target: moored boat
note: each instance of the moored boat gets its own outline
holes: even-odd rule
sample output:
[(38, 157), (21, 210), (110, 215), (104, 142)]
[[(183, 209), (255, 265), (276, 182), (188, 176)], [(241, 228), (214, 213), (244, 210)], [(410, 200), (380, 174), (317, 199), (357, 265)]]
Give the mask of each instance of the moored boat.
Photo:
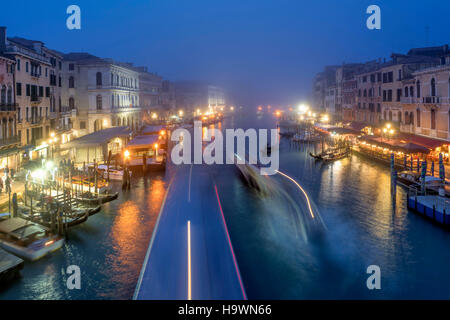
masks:
[(18, 256), (27, 260), (34, 261), (40, 259), (48, 254), (61, 248), (64, 243), (64, 238), (50, 233), (48, 229), (35, 223), (17, 217), (0, 222), (0, 246), (4, 249)]

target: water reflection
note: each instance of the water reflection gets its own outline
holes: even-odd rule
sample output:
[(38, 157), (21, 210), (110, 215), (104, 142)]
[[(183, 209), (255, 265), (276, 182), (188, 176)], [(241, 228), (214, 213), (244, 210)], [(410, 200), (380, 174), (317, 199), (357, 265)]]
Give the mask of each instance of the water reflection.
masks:
[[(0, 292), (0, 299), (131, 299), (133, 294), (151, 236), (156, 222), (166, 189), (166, 175), (162, 173), (151, 173), (145, 177), (139, 176), (133, 177), (132, 190), (122, 192), (120, 182), (113, 186), (116, 191), (121, 191), (118, 200), (104, 205), (101, 212), (89, 218), (87, 222), (70, 230), (68, 240), (62, 249), (43, 259), (34, 263), (26, 263), (22, 272), (22, 277)], [(81, 268), (81, 290), (67, 290), (66, 285), (67, 276), (65, 272), (66, 268), (73, 263)]]

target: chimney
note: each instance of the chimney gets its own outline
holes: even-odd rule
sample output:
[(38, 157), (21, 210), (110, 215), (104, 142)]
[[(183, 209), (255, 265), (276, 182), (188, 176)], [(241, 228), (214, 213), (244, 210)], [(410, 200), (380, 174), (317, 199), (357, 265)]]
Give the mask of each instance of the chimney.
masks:
[(0, 52), (4, 52), (6, 50), (7, 36), (6, 30), (7, 28), (3, 26), (0, 26)]

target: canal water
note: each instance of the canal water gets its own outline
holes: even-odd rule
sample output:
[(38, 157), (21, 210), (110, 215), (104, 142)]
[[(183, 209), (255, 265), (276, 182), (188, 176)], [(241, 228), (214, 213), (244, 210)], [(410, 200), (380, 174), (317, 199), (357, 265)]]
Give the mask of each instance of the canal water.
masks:
[[(236, 169), (232, 178), (231, 170), (216, 170), (221, 199), (225, 199), (223, 206), (244, 284), (250, 299), (383, 299), (450, 298), (450, 232), (409, 211), (406, 206), (406, 191), (399, 186), (394, 200), (391, 196), (389, 167), (355, 155), (329, 164), (314, 161), (309, 152), (314, 152), (314, 145), (293, 145), (283, 138), (280, 145), (280, 171), (294, 178), (307, 193), (316, 206), (324, 226), (316, 231), (304, 231), (294, 218), (296, 214), (286, 200), (278, 195), (264, 197), (243, 184)], [(230, 127), (276, 128), (276, 120), (270, 115), (258, 118), (252, 116), (233, 119)], [(277, 175), (270, 178), (278, 185), (282, 185), (299, 204), (305, 203), (305, 197), (294, 183), (282, 176)], [(381, 290), (368, 290), (366, 283), (368, 276), (367, 267), (371, 265), (378, 265), (381, 271)], [(306, 240), (301, 233), (307, 233)]]
[[(306, 197), (292, 181), (281, 175), (261, 178), (278, 192), (268, 195), (262, 195), (245, 184), (235, 166), (212, 166), (211, 173), (215, 179), (245, 288), (250, 299), (301, 299), (342, 298), (382, 299), (393, 298), (450, 298), (450, 249), (450, 233), (408, 210), (405, 203), (406, 191), (398, 187), (395, 201), (391, 198), (389, 168), (355, 155), (326, 165), (314, 161), (308, 154), (315, 149), (312, 145), (294, 145), (283, 139), (280, 145), (280, 171), (295, 179), (308, 195), (314, 212), (314, 219), (308, 214)], [(26, 263), (22, 276), (7, 287), (0, 289), (0, 299), (128, 299), (132, 297), (145, 255), (167, 186), (172, 167), (164, 173), (135, 177), (132, 191), (120, 193), (119, 199), (104, 206), (101, 212), (70, 231), (69, 238), (63, 249), (35, 263)], [(276, 128), (276, 119), (270, 115), (257, 118), (253, 113), (226, 119), (220, 128)], [(70, 265), (78, 265), (82, 273), (81, 290), (67, 290), (65, 269)], [(366, 270), (369, 265), (378, 265), (381, 270), (381, 290), (367, 290), (366, 283), (368, 276)], [(120, 192), (120, 185), (113, 186)]]

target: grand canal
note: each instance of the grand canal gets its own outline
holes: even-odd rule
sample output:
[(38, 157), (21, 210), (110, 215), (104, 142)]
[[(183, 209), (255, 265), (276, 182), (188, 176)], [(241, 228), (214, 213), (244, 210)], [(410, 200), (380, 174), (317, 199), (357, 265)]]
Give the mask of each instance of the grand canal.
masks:
[[(283, 139), (280, 146), (280, 170), (297, 180), (305, 190), (318, 213), (314, 225), (305, 213), (305, 197), (291, 181), (280, 175), (263, 179), (279, 191), (265, 197), (244, 184), (235, 166), (213, 166), (209, 169), (216, 182), (242, 277), (249, 299), (384, 298), (450, 298), (450, 275), (447, 270), (450, 265), (450, 233), (406, 209), (405, 190), (398, 188), (395, 200), (390, 197), (389, 168), (354, 155), (349, 158), (325, 165), (316, 162), (307, 154), (314, 146), (294, 145)], [(136, 177), (131, 191), (121, 193), (119, 199), (104, 206), (100, 213), (90, 218), (87, 223), (74, 228), (69, 232), (69, 239), (63, 249), (36, 263), (27, 263), (22, 272), (22, 277), (0, 292), (0, 299), (128, 299), (132, 297), (145, 255), (173, 167), (169, 167), (166, 173)], [(270, 115), (257, 118), (253, 114), (225, 119), (222, 128), (276, 128), (276, 119)], [(72, 264), (78, 265), (82, 273), (82, 290), (67, 290), (65, 269)], [(377, 264), (381, 269), (381, 290), (368, 290), (366, 286), (366, 267)]]

